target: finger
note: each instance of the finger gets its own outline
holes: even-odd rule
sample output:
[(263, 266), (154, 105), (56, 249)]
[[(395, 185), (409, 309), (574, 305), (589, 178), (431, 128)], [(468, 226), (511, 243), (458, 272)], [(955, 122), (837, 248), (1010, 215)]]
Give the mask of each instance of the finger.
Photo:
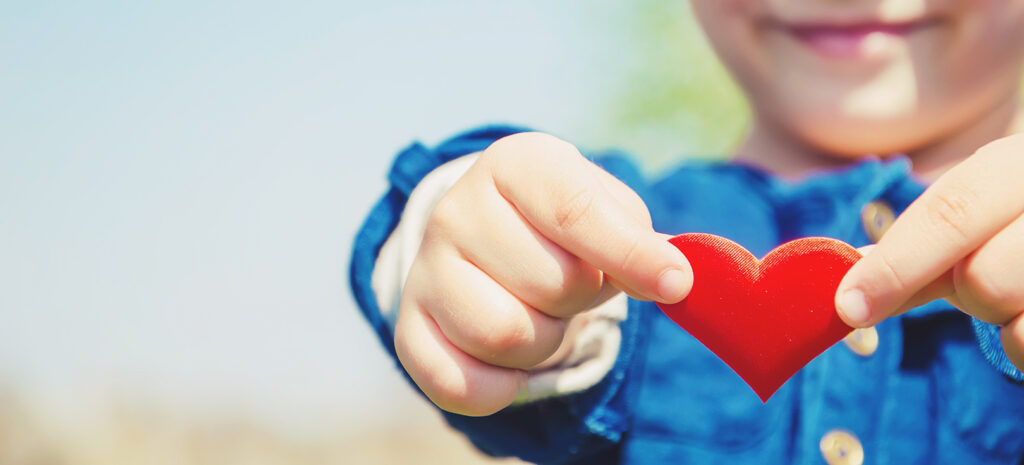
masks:
[(1020, 314), (1002, 327), (1000, 333), (1000, 338), (1004, 351), (1011, 362), (1020, 370), (1024, 371), (1024, 314)]
[(1020, 192), (1019, 181), (1006, 173), (1020, 173), (1024, 168), (1024, 158), (1015, 152), (1024, 140), (1008, 138), (987, 146), (945, 174), (900, 216), (873, 250), (850, 269), (837, 289), (836, 305), (840, 315), (850, 326), (861, 327), (870, 326), (898, 311), (910, 297), (940, 276), (1015, 218), (1024, 208), (1024, 195)]
[(646, 299), (642, 294), (611, 276), (606, 276), (606, 285), (605, 290), (595, 303), (595, 307), (598, 303), (602, 303), (615, 296), (617, 294), (611, 290), (613, 289), (607, 289), (610, 287), (625, 293), (632, 298), (639, 300), (644, 300)]
[(511, 404), (526, 381), (526, 371), (492, 366), (465, 354), (447, 340), (431, 317), (412, 303), (403, 301), (395, 329), (395, 345), (398, 358), (416, 384), (432, 402), (446, 411), (469, 416), (483, 416), (492, 414)]
[[(480, 159), (487, 160), (496, 187), (539, 232), (570, 252), (641, 294), (645, 299), (676, 303), (684, 297), (692, 284), (692, 271), (683, 254), (652, 229), (648, 215), (626, 210), (618, 199), (606, 187), (598, 167), (581, 156), (573, 146), (552, 137), (540, 134), (522, 134), (497, 141)], [(538, 175), (537, 166), (543, 166), (545, 175)], [(500, 154), (516, 153), (515, 159)]]
[(542, 371), (557, 366), (567, 359), (575, 348), (575, 344), (580, 332), (592, 319), (591, 314), (586, 312), (574, 316), (568, 320), (565, 333), (562, 342), (553, 354), (540, 363), (534, 366), (532, 370)]
[(652, 220), (646, 205), (636, 192), (629, 188), (626, 184), (603, 169), (598, 168), (593, 171), (597, 180), (618, 204), (619, 206), (626, 215), (631, 217), (639, 224), (652, 225)]
[(452, 253), (428, 251), (420, 254), (414, 267), (429, 267), (432, 274), (426, 277), (419, 269), (411, 270), (406, 292), (417, 296), (417, 305), (431, 315), (446, 338), (462, 351), (486, 363), (502, 367), (528, 369), (546, 359), (558, 348), (565, 330), (565, 322), (537, 311), (519, 300), (477, 267)]
[(963, 305), (962, 309), (980, 320), (997, 325), (1004, 325), (1024, 310), (1024, 217), (1018, 217), (1015, 221), (994, 236), (954, 268), (954, 281), (957, 299)]
[[(896, 315), (901, 314), (932, 301), (945, 298), (959, 308), (959, 303), (954, 300), (953, 270), (949, 270), (938, 278), (922, 288), (901, 305), (892, 315)], [(862, 255), (867, 255), (870, 251), (874, 249), (875, 245), (871, 244), (857, 249)]]
[[(603, 170), (596, 170), (598, 180), (612, 196), (626, 214), (632, 216), (639, 224), (651, 224), (651, 218), (646, 206), (640, 197), (623, 182)], [(635, 299), (646, 300), (642, 293), (612, 276), (606, 274), (605, 281)], [(602, 303), (616, 294), (606, 292), (597, 301)], [(664, 234), (659, 234), (664, 241), (668, 241), (672, 237)]]
[(955, 298), (955, 291), (953, 274), (953, 270), (949, 269), (938, 278), (924, 286), (916, 293), (903, 303), (892, 315), (901, 314), (912, 309), (938, 299), (945, 299), (951, 303), (955, 307), (960, 308), (960, 304)]
[[(461, 254), (526, 304), (549, 315), (564, 318), (584, 310), (598, 297), (604, 281), (600, 271), (543, 236), (498, 192), (488, 174), (481, 175), (475, 165), (448, 193), (437, 205), (431, 215), (431, 234), (443, 231)], [(486, 221), (480, 221), (479, 212), (486, 212)]]

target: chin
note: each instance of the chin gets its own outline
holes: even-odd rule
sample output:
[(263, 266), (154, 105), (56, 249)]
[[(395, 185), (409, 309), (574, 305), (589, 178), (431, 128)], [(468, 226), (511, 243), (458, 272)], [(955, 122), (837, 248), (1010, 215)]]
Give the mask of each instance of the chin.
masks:
[(813, 121), (798, 122), (792, 126), (791, 133), (806, 144), (831, 157), (845, 159), (855, 159), (870, 155), (884, 158), (892, 155), (910, 153), (928, 144), (931, 139), (928, 134), (921, 133), (920, 126), (911, 124), (906, 120), (869, 120), (835, 117)]

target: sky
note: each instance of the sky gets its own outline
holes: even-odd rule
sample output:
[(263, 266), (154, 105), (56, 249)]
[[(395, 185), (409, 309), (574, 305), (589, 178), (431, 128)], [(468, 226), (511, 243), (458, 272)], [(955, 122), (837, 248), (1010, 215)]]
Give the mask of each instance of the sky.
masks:
[(189, 411), (233, 409), (270, 422), (297, 428), (366, 415), (414, 398), (360, 316), (348, 291), (346, 273), (352, 238), (365, 213), (386, 188), (385, 177), (392, 155), (415, 139), (433, 144), (466, 128), (493, 121), (526, 124), (573, 139), (584, 139), (600, 126), (599, 101), (613, 83), (621, 53), (596, 26), (617, 15), (613, 7), (595, 11), (593, 2), (526, 0), (507, 2), (470, 0), (341, 2), (194, 1), (144, 2), (86, 0), (81, 2), (0, 2), (0, 224), (0, 384), (64, 417), (82, 416), (115, 396), (139, 397)]

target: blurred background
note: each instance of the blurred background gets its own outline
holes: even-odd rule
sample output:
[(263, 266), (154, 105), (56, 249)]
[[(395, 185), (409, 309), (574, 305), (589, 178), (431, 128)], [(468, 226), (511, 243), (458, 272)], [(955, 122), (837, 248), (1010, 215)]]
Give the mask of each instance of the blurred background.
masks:
[(296, 464), (491, 463), (444, 426), (438, 414), (407, 385), (363, 321), (349, 293), (346, 273), (352, 238), (364, 215), (383, 192), (391, 156), (414, 139), (432, 145), (466, 128), (493, 122), (519, 123), (557, 134), (585, 148), (623, 147), (639, 155), (651, 174), (684, 156), (718, 156), (729, 149), (747, 122), (747, 109), (692, 23), (687, 2), (627, 1), (311, 1), (307, 2), (217, 1), (136, 2), (132, 1), (0, 1), (0, 292), (0, 464)]

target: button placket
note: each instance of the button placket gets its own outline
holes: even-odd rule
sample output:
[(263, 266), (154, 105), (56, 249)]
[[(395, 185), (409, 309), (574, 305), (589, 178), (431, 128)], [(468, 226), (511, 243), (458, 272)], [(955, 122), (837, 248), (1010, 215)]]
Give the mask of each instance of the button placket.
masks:
[[(809, 430), (808, 439), (814, 438), (812, 431), (828, 431), (818, 439), (821, 456), (828, 465), (863, 465), (866, 455), (863, 443), (850, 429), (863, 428), (870, 417), (878, 418), (872, 405), (863, 403), (868, 386), (857, 383), (842, 385), (826, 385), (827, 393), (822, 395), (842, 398), (838, 404), (807, 425), (815, 423), (826, 428)], [(853, 378), (864, 379), (883, 374), (878, 372), (883, 365), (888, 365), (892, 355), (888, 346), (883, 350), (881, 343), (890, 336), (890, 328), (882, 330), (872, 327), (854, 330), (842, 340), (849, 351), (862, 357), (862, 362), (855, 362), (848, 357), (839, 357), (853, 364), (845, 365), (847, 375), (852, 374), (849, 370), (864, 371)], [(891, 205), (880, 199), (865, 203), (860, 212), (861, 229), (872, 243), (876, 243), (895, 221), (896, 215)], [(849, 429), (843, 428), (844, 423)]]

